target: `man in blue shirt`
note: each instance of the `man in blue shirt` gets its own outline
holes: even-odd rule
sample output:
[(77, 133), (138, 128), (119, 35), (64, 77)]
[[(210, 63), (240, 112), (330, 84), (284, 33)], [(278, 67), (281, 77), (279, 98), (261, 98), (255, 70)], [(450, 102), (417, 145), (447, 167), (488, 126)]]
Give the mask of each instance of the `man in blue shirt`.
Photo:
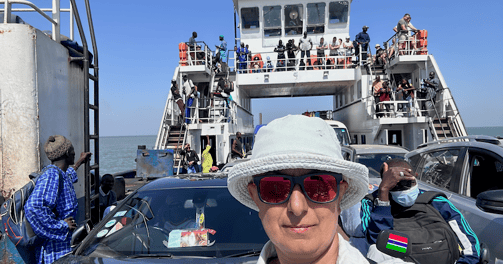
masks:
[(245, 42), (241, 42), (240, 48), (237, 49), (237, 54), (239, 62), (238, 65), (239, 71), (240, 69), (239, 73), (243, 73), (246, 72), (246, 63), (248, 56), (248, 50), (245, 46)]
[(367, 55), (368, 45), (370, 41), (370, 38), (367, 32), (367, 31), (369, 27), (364, 25), (362, 29), (363, 31), (356, 35), (355, 39), (356, 45), (354, 45), (356, 50), (355, 55), (357, 56), (357, 60), (358, 60), (358, 56), (361, 48), (362, 54), (362, 61), (366, 61), (367, 59)]
[(33, 191), (24, 207), (26, 218), (31, 225), (36, 235), (44, 240), (42, 244), (35, 253), (36, 255), (37, 263), (52, 263), (67, 253), (71, 251), (70, 244), (73, 230), (77, 227), (74, 219), (77, 215), (78, 205), (77, 199), (73, 185), (78, 181), (76, 171), (83, 163), (87, 162), (92, 153), (87, 152), (83, 152), (77, 162), (74, 164), (75, 154), (74, 147), (70, 141), (63, 136), (60, 135), (50, 136), (44, 147), (45, 152), (52, 165), (47, 166), (44, 172), (39, 178)]

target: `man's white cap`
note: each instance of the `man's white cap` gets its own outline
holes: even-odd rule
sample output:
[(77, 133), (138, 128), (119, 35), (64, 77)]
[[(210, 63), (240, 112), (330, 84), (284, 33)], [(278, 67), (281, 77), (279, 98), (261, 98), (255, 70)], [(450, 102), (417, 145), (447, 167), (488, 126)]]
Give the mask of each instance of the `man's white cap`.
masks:
[(341, 153), (341, 147), (333, 128), (320, 118), (297, 115), (290, 115), (275, 120), (260, 129), (256, 136), (252, 157), (249, 161), (237, 164), (230, 170), (228, 178), (228, 188), (231, 194), (240, 202), (250, 208), (258, 211), (258, 208), (250, 196), (247, 187), (253, 176), (262, 174), (267, 172), (288, 169), (309, 169), (330, 172), (341, 173), (349, 186), (341, 201), (341, 210), (347, 209), (360, 201), (368, 193), (368, 168), (361, 164), (344, 160)]

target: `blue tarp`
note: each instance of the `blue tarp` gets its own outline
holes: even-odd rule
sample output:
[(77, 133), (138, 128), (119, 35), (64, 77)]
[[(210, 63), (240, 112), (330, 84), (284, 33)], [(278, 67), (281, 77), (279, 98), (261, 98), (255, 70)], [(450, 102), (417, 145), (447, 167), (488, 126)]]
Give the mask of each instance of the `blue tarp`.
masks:
[(266, 124), (260, 124), (262, 125), (258, 125), (255, 127), (254, 134), (255, 135), (256, 135), (261, 127), (266, 126)]

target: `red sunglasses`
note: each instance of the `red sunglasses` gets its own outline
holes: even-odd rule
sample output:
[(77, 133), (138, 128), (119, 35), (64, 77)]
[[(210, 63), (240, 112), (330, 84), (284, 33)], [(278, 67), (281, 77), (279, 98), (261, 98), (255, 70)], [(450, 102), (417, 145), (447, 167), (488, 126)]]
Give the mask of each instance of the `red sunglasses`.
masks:
[(334, 173), (319, 172), (304, 175), (302, 176), (294, 176), (277, 174), (273, 175), (266, 175), (253, 177), (253, 181), (257, 188), (260, 200), (267, 204), (281, 204), (286, 202), (289, 198), (296, 184), (299, 184), (305, 196), (312, 202), (321, 204), (335, 201), (338, 197), (339, 193), (339, 184), (343, 179), (342, 174)]

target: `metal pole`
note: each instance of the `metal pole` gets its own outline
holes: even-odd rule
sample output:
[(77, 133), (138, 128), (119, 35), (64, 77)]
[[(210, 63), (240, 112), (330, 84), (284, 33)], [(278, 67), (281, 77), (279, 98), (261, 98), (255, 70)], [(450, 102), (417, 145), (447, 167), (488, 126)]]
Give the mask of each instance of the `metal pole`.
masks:
[(58, 43), (60, 42), (60, 0), (53, 0), (52, 3), (52, 18), (55, 22), (56, 23), (52, 23), (52, 39)]
[(235, 47), (237, 47), (237, 23), (236, 14), (236, 10), (234, 13), (234, 25), (235, 41)]
[(74, 40), (74, 16), (73, 9), (73, 5), (70, 1), (70, 12), (69, 10), (70, 14), (70, 38), (73, 42)]
[(3, 23), (5, 24), (9, 22), (10, 14), (11, 16), (11, 3), (10, 5), (9, 0), (5, 0), (4, 7), (4, 19)]

